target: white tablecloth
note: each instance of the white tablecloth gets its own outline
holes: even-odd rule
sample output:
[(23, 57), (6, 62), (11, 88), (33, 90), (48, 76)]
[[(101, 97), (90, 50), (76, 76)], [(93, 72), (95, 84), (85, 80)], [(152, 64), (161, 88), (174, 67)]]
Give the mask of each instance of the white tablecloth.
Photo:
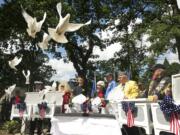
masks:
[(121, 133), (119, 125), (117, 121), (118, 120), (112, 119), (114, 118), (96, 117), (91, 117), (73, 116), (57, 116), (53, 118), (52, 117), (51, 124), (52, 124), (51, 129), (51, 134), (54, 135), (121, 135)]

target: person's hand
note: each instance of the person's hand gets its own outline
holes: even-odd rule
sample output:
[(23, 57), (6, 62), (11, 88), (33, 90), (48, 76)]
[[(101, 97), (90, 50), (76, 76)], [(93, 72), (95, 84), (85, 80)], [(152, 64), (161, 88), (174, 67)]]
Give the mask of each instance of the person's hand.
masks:
[(157, 95), (153, 95), (153, 102), (157, 102), (158, 98), (158, 96)]

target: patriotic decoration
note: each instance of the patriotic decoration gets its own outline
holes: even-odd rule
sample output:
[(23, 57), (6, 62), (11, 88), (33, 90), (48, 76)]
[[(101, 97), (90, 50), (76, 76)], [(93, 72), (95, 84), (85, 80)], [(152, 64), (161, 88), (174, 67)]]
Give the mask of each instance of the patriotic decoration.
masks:
[(166, 118), (170, 118), (170, 131), (176, 135), (180, 135), (179, 129), (180, 129), (179, 117), (180, 113), (180, 105), (178, 105), (174, 104), (173, 99), (169, 96), (165, 96), (162, 102), (159, 102), (160, 108), (161, 110), (164, 114)]
[(134, 102), (121, 102), (123, 111), (126, 113), (127, 117), (127, 126), (129, 127), (133, 127), (134, 125), (134, 115), (136, 111), (137, 113), (137, 107), (136, 107)]
[(43, 119), (44, 119), (44, 118), (46, 114), (46, 110), (47, 112), (48, 107), (46, 102), (42, 102), (41, 104), (38, 104), (39, 112), (40, 118)]
[(25, 110), (26, 110), (26, 104), (22, 98), (18, 96), (15, 96), (15, 98), (13, 102), (13, 103), (15, 106), (19, 111), (20, 118), (22, 118)]
[(26, 110), (26, 103), (24, 102), (19, 102), (21, 103), (17, 103), (16, 106), (19, 111), (20, 118), (22, 118), (25, 110)]

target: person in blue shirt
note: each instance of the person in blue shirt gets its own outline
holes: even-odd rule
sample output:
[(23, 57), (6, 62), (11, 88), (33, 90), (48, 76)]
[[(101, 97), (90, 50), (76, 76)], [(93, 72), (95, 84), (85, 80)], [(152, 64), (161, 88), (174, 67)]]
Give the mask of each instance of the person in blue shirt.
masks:
[(107, 75), (106, 73), (106, 79), (108, 83), (105, 93), (105, 98), (106, 100), (111, 90), (113, 90), (116, 86), (116, 82), (114, 81), (113, 74), (112, 73), (108, 73)]

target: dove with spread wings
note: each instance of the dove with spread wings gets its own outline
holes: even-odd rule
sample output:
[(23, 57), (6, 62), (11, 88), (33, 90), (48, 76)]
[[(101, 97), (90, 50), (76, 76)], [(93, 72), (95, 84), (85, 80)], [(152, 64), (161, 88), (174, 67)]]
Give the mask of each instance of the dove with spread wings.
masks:
[(42, 25), (44, 22), (46, 18), (46, 12), (45, 12), (42, 20), (38, 22), (37, 21), (36, 17), (31, 17), (22, 7), (22, 14), (27, 24), (28, 28), (27, 27), (27, 32), (30, 37), (35, 38), (36, 33), (39, 32), (40, 32)]
[(25, 84), (30, 84), (30, 70), (27, 70), (27, 75), (24, 70), (22, 72), (26, 80)]
[(12, 93), (14, 90), (16, 86), (16, 84), (15, 84), (11, 86), (6, 89), (5, 88), (5, 92), (7, 96), (9, 99), (10, 100)]
[(47, 33), (44, 33), (42, 42), (38, 43), (38, 46), (43, 50), (47, 50), (48, 48), (48, 43), (51, 38), (50, 37)]
[(55, 83), (57, 82), (53, 82), (52, 86), (45, 86), (45, 87), (41, 92), (40, 90), (39, 94), (42, 98), (43, 99), (48, 92), (53, 91), (53, 92), (56, 91), (57, 84)]
[(84, 24), (82, 23), (78, 24), (70, 23), (69, 24), (70, 14), (68, 14), (63, 18), (61, 14), (62, 8), (62, 7), (61, 3), (58, 3), (56, 7), (60, 18), (59, 21), (58, 26), (57, 24), (56, 28), (48, 28), (48, 31), (51, 38), (55, 41), (59, 43), (67, 43), (68, 41), (65, 35), (63, 35), (67, 32), (73, 32), (79, 29), (83, 26), (88, 25), (91, 23), (91, 20)]
[(10, 67), (11, 68), (15, 70), (17, 70), (16, 67), (22, 60), (22, 55), (19, 59), (16, 55), (13, 60), (8, 61), (8, 63)]

